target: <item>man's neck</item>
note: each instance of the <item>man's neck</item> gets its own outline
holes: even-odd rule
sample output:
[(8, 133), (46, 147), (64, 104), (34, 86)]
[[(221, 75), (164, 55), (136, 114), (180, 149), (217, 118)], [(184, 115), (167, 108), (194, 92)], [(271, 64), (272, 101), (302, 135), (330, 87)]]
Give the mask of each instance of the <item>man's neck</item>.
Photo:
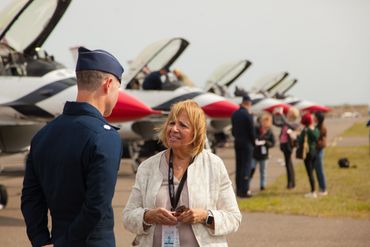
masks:
[(241, 106), (249, 111), (250, 110), (250, 106), (245, 104), (241, 104)]
[(84, 93), (79, 92), (76, 99), (77, 102), (84, 102), (88, 103), (93, 106), (103, 115), (104, 115), (104, 109), (103, 105), (90, 94)]

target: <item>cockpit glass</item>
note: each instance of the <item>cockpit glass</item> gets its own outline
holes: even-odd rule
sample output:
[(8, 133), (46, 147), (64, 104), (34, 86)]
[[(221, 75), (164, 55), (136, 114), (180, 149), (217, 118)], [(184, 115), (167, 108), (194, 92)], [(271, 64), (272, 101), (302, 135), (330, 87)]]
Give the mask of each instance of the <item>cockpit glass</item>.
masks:
[(179, 40), (174, 40), (165, 47), (159, 51), (158, 52), (147, 65), (150, 70), (153, 71), (158, 70), (164, 67), (169, 61), (179, 50), (181, 46), (182, 42), (182, 40), (178, 39)]
[(245, 64), (243, 63), (239, 63), (237, 66), (231, 67), (219, 74), (219, 79), (218, 84), (220, 85), (224, 85), (228, 84), (228, 82), (232, 80), (245, 68)]
[[(49, 22), (53, 15), (56, 9), (57, 5), (57, 0), (36, 0), (31, 2), (18, 18), (17, 18), (13, 24), (2, 39), (1, 41), (7, 44), (17, 51), (23, 51), (29, 45), (38, 37), (45, 27)], [(10, 24), (19, 11), (27, 4), (28, 0), (18, 0), (12, 2), (12, 4), (5, 8), (0, 14), (0, 33), (2, 33), (6, 27)]]

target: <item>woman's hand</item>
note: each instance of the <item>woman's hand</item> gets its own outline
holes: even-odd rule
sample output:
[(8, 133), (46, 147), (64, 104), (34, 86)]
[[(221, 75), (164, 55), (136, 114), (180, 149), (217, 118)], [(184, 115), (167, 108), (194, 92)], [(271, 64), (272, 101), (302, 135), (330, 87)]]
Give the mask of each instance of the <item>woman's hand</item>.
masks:
[(207, 210), (201, 209), (189, 209), (181, 213), (177, 218), (177, 220), (183, 223), (189, 224), (204, 223), (206, 219), (208, 214)]
[(149, 223), (150, 224), (172, 225), (176, 225), (177, 223), (177, 219), (173, 214), (172, 212), (164, 208), (154, 208), (156, 209), (151, 209), (145, 212), (144, 218), (145, 222)]

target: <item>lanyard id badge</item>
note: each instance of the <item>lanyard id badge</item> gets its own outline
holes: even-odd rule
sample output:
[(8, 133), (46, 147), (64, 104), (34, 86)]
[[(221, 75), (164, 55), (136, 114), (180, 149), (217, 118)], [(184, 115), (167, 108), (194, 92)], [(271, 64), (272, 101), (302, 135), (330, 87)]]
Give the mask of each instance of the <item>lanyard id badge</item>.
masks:
[(180, 242), (178, 228), (175, 226), (162, 225), (162, 247), (180, 247)]
[[(173, 152), (171, 148), (170, 150), (169, 161), (168, 180), (169, 194), (171, 205), (171, 211), (175, 211), (177, 207), (178, 201), (179, 203), (180, 196), (186, 180), (187, 178), (187, 168), (180, 182), (177, 190), (175, 194), (174, 177), (173, 158)], [(193, 159), (192, 158), (189, 165), (193, 162)]]
[(266, 146), (262, 145), (264, 146), (261, 146), (261, 154), (263, 155), (267, 154), (267, 151)]

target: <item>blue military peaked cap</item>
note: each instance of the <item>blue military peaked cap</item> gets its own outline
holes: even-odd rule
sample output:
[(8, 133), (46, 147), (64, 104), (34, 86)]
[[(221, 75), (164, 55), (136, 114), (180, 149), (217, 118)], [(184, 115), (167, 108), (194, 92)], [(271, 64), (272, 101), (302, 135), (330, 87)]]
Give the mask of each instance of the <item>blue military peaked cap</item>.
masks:
[(122, 74), (124, 70), (122, 66), (116, 58), (111, 54), (106, 51), (102, 50), (90, 50), (81, 46), (78, 50), (78, 58), (76, 66), (76, 71), (89, 70), (95, 70), (104, 72), (109, 73), (117, 77), (121, 82)]
[(243, 94), (242, 101), (251, 101), (251, 99), (249, 95), (248, 94), (245, 94), (244, 96)]

